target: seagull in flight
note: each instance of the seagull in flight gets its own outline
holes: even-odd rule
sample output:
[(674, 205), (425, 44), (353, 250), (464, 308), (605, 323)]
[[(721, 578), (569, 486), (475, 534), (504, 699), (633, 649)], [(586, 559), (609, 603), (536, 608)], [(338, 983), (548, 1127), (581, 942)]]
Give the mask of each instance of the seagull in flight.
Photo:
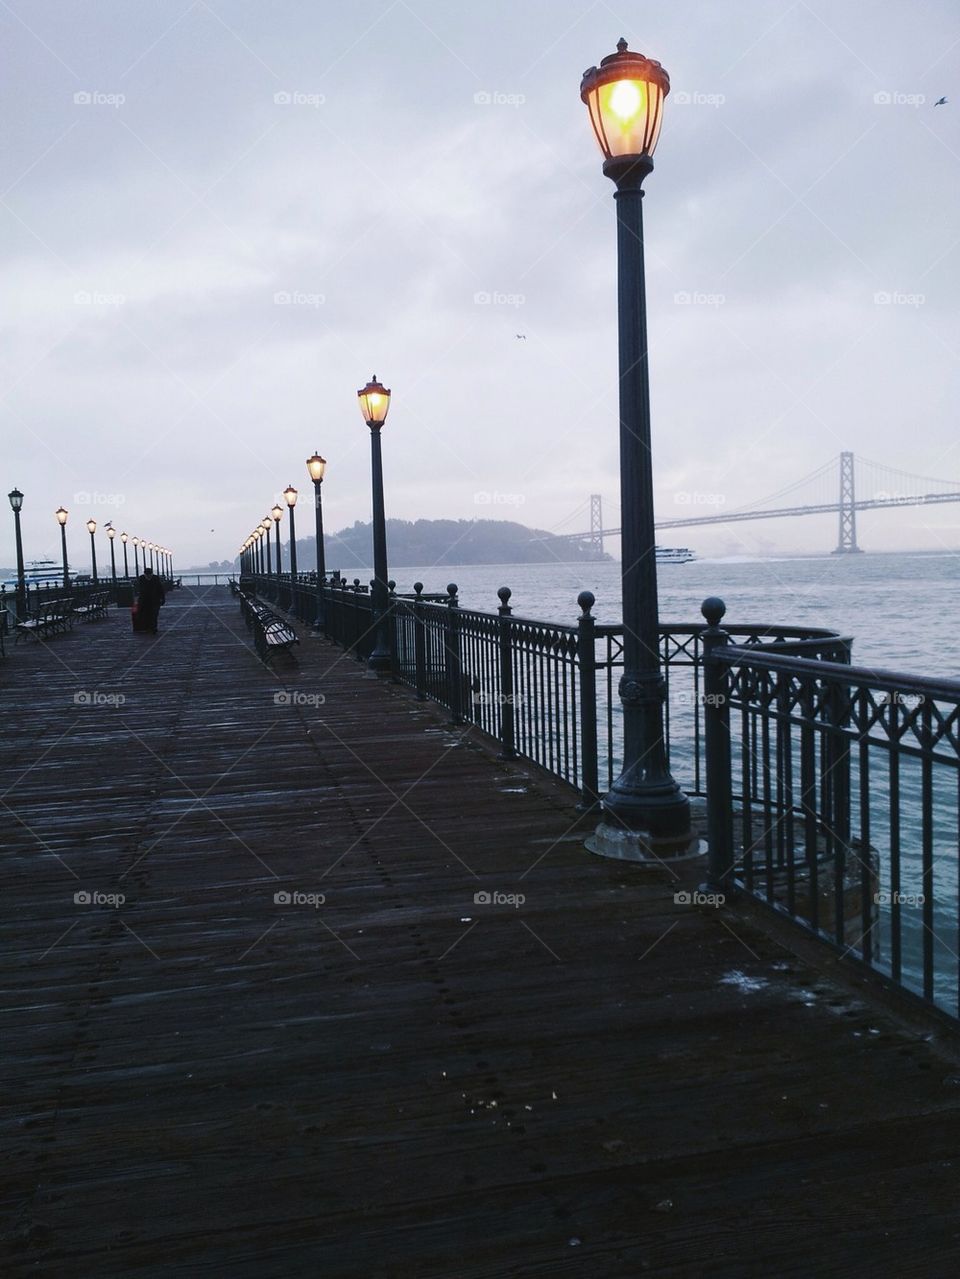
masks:
[(946, 105), (948, 101), (946, 97), (942, 95), (942, 97), (935, 101), (934, 106)]
[(517, 340), (526, 340), (526, 335), (524, 334), (517, 334), (515, 335)]

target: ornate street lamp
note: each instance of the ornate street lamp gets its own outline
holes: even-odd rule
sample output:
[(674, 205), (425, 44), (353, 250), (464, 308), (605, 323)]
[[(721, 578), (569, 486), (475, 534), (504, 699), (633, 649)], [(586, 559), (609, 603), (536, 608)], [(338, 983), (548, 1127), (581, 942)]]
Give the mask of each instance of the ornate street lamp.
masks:
[(129, 580), (128, 563), (128, 555), (127, 551), (128, 535), (126, 532), (122, 532), (120, 536), (123, 547), (124, 565), (124, 579)]
[(8, 495), (15, 522), (15, 534), (17, 565), (16, 614), (18, 620), (22, 620), (26, 615), (26, 586), (22, 542), (20, 515), (24, 494), (15, 488)]
[(325, 475), (326, 461), (317, 451), (313, 456), (306, 460), (307, 469), (314, 486), (315, 506), (316, 572), (317, 576), (316, 589), (316, 600), (314, 626), (317, 633), (323, 627), (323, 590), (325, 574), (325, 558), (322, 511), (322, 483)]
[(135, 577), (139, 578), (140, 573), (139, 566), (139, 548), (141, 544), (141, 539), (135, 535), (132, 539), (132, 543), (134, 547), (135, 559)]
[(281, 570), (281, 549), (280, 522), (282, 518), (283, 510), (279, 504), (275, 504), (271, 509), (270, 514), (274, 522), (275, 538), (276, 576), (277, 601), (279, 602), (280, 598)]
[(603, 171), (616, 185), (618, 239), (621, 534), (623, 617), (623, 673), (619, 683), (624, 738), (622, 771), (603, 801), (601, 822), (586, 846), (599, 855), (635, 861), (661, 860), (695, 854), (699, 847), (691, 829), (689, 803), (667, 767), (663, 730), (664, 682), (660, 667), (643, 244), (642, 183), (651, 171), (670, 79), (659, 63), (629, 50), (621, 38), (615, 52), (584, 73), (580, 93), (604, 158)]
[(272, 521), (269, 516), (265, 516), (259, 526), (262, 532), (266, 553), (266, 574), (269, 579), (272, 575), (272, 562), (270, 538), (270, 532), (272, 528)]
[(68, 517), (68, 511), (61, 506), (55, 513), (56, 518), (60, 526), (61, 535), (63, 582), (64, 589), (70, 589), (67, 552), (66, 536), (65, 529)]
[(391, 391), (378, 382), (375, 373), (370, 382), (357, 392), (362, 416), (370, 429), (373, 514), (374, 581), (372, 602), (375, 630), (375, 645), (368, 661), (368, 668), (378, 674), (387, 674), (391, 666), (388, 629), (388, 577), (381, 446), (380, 433), (389, 410)]
[(95, 542), (96, 522), (92, 517), (86, 523), (86, 527), (90, 536), (91, 544), (92, 574), (93, 581), (96, 586), (98, 581)]
[(289, 509), (290, 549), (290, 611), (297, 616), (297, 598), (296, 589), (297, 567), (296, 542), (294, 510), (298, 496), (298, 492), (291, 484), (282, 493)]
[(116, 530), (112, 527), (107, 528), (107, 534), (110, 544), (112, 582), (114, 587), (116, 587), (117, 581), (114, 540), (116, 537)]

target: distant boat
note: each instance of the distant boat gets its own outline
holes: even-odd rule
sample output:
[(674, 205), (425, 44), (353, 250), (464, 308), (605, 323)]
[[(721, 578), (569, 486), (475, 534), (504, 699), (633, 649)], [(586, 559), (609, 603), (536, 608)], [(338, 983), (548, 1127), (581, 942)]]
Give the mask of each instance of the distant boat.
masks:
[[(63, 564), (53, 560), (34, 560), (25, 566), (24, 575), (27, 586), (63, 583)], [(18, 584), (16, 576), (6, 577), (2, 584), (7, 590), (16, 590)]]
[(694, 561), (697, 556), (688, 548), (673, 548), (656, 546), (656, 564), (680, 564)]

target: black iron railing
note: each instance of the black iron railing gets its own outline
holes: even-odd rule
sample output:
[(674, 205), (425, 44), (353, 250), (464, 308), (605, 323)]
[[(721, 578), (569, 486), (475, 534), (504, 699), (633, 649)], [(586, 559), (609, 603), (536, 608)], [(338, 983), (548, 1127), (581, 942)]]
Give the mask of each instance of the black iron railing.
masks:
[[(724, 606), (716, 600), (704, 603), (706, 623), (661, 625), (660, 639), (666, 696), (665, 735), (671, 771), (689, 795), (705, 798), (711, 879), (718, 892), (749, 892), (841, 951), (930, 1003), (960, 1016), (960, 684), (851, 666), (851, 640), (827, 629), (765, 625), (719, 626)], [(596, 622), (590, 592), (579, 595), (579, 617), (568, 625), (516, 616), (508, 588), (501, 588), (496, 613), (460, 608), (455, 585), (444, 596), (424, 595), (419, 583), (412, 595), (390, 595), (392, 677), (446, 708), (453, 723), (471, 723), (499, 741), (502, 755), (525, 757), (577, 789), (582, 807), (594, 807), (620, 771), (622, 743), (617, 685), (622, 665), (622, 627)], [(373, 648), (373, 611), (368, 587), (338, 579), (322, 588), (324, 633), (363, 660)], [(272, 589), (307, 622), (316, 620), (316, 580), (283, 580)]]

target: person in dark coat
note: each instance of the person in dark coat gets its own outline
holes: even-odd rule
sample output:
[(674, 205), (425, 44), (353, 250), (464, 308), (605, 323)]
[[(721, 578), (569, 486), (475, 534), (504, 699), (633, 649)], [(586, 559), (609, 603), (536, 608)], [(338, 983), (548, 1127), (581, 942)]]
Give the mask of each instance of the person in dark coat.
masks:
[(154, 575), (152, 568), (147, 567), (137, 580), (138, 619), (144, 630), (157, 634), (157, 627), (159, 610), (166, 600), (162, 581)]

